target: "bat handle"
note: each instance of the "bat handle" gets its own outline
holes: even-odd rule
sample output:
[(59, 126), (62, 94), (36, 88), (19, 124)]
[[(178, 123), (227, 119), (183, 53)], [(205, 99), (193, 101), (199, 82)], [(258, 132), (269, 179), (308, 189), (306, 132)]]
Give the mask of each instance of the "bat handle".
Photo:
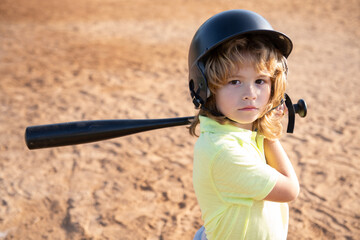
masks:
[(306, 117), (307, 113), (307, 105), (305, 101), (306, 100), (304, 100), (302, 99), (298, 100), (297, 104), (292, 105), (294, 106), (295, 113), (296, 113), (301, 117), (303, 118)]

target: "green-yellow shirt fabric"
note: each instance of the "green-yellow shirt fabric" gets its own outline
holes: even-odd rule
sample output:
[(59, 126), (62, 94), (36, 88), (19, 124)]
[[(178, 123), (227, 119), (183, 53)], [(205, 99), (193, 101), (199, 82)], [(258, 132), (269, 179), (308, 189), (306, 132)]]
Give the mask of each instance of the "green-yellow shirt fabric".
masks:
[(200, 206), (206, 234), (208, 240), (237, 240), (242, 239), (257, 240), (268, 239), (275, 240), (286, 239), (288, 223), (288, 204), (272, 202), (263, 200), (275, 186), (279, 173), (266, 163), (263, 146), (263, 136), (256, 137), (257, 133), (230, 125), (223, 125), (209, 118), (200, 116), (200, 135), (195, 145), (194, 152), (193, 183), (198, 202)]

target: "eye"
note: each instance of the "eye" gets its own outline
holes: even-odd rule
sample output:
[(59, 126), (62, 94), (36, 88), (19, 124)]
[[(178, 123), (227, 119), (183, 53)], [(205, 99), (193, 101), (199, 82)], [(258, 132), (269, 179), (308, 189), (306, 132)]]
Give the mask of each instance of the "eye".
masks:
[(261, 85), (266, 83), (267, 81), (263, 79), (258, 79), (255, 81), (256, 84), (260, 84)]
[(240, 80), (232, 80), (228, 82), (228, 84), (233, 85), (237, 85), (241, 84)]

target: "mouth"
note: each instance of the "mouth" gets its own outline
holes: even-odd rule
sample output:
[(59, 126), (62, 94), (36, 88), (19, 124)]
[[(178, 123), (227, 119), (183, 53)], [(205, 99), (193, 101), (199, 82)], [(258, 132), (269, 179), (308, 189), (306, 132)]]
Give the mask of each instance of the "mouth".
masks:
[(253, 111), (257, 110), (257, 108), (253, 106), (247, 106), (238, 110), (245, 111)]

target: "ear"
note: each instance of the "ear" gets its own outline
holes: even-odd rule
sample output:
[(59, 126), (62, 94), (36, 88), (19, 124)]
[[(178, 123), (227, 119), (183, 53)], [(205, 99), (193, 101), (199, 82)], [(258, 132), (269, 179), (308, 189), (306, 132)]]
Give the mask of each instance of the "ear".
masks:
[(207, 88), (207, 97), (208, 99), (211, 95), (211, 92), (209, 88)]

